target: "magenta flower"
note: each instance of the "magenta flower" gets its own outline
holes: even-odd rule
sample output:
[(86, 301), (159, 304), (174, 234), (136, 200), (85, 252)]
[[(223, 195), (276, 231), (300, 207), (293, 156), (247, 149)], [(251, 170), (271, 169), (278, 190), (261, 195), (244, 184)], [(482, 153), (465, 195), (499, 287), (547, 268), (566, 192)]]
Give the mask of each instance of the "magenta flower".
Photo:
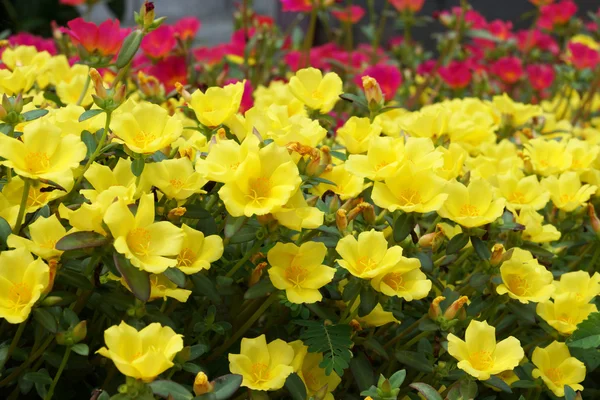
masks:
[(522, 77), (524, 73), (521, 59), (511, 56), (499, 58), (495, 63), (492, 64), (490, 69), (492, 73), (500, 78), (503, 82), (511, 84), (515, 83)]
[(555, 73), (553, 68), (551, 65), (539, 64), (535, 64), (531, 65), (528, 65), (526, 69), (528, 80), (533, 88), (537, 90), (543, 90), (551, 86), (553, 82), (555, 77)]
[(360, 75), (356, 76), (355, 81), (356, 84), (362, 87), (362, 76), (369, 76), (375, 79), (380, 85), (386, 101), (389, 101), (393, 99), (403, 81), (402, 76), (399, 70), (396, 66), (381, 64), (366, 68)]
[(181, 40), (185, 41), (189, 40), (194, 39), (201, 26), (201, 23), (199, 19), (195, 17), (185, 17), (178, 20), (173, 26), (175, 33)]
[(86, 21), (82, 18), (76, 18), (67, 23), (68, 29), (64, 28), (61, 30), (70, 36), (74, 44), (83, 48), (90, 54), (96, 52), (104, 56), (112, 56), (118, 53), (122, 43), (124, 36), (128, 33), (128, 29), (121, 29), (119, 20), (108, 19), (99, 25)]
[(146, 35), (142, 41), (141, 48), (146, 55), (156, 59), (166, 57), (176, 46), (175, 30), (172, 26), (166, 25), (161, 25), (160, 27)]
[(466, 87), (470, 82), (472, 78), (472, 73), (466, 62), (456, 61), (452, 61), (447, 66), (439, 68), (438, 72), (442, 80), (450, 87), (454, 89), (460, 89)]

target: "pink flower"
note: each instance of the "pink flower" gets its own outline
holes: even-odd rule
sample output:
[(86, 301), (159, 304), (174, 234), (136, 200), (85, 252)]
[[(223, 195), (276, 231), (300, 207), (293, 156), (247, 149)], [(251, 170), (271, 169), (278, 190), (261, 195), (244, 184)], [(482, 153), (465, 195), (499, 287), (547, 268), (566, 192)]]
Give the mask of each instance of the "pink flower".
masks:
[(14, 35), (8, 37), (9, 44), (12, 46), (20, 45), (29, 46), (33, 46), (39, 51), (46, 51), (52, 55), (55, 55), (57, 52), (56, 47), (52, 39), (47, 39), (24, 32), (21, 32)]
[(521, 59), (516, 57), (508, 56), (498, 59), (491, 67), (491, 72), (500, 78), (503, 82), (507, 83), (512, 84), (516, 83), (522, 76), (524, 72)]
[(447, 66), (439, 68), (438, 72), (443, 81), (449, 86), (454, 89), (460, 89), (466, 87), (470, 82), (472, 78), (472, 74), (467, 64), (467, 63), (459, 61), (452, 61)]
[[(487, 26), (487, 22), (484, 16), (476, 11), (471, 9), (466, 12), (464, 16), (464, 20), (469, 27), (475, 29), (483, 29)], [(447, 26), (452, 25), (452, 22), (456, 21), (462, 13), (462, 7), (453, 7), (450, 12), (446, 11), (441, 12), (438, 17), (443, 24)]]
[(204, 63), (210, 66), (217, 64), (223, 60), (229, 52), (229, 44), (221, 44), (213, 47), (200, 47), (193, 50), (192, 51), (197, 61)]
[(418, 66), (416, 71), (418, 75), (420, 75), (424, 76), (429, 75), (433, 72), (436, 62), (435, 60), (431, 59), (423, 62)]
[[(239, 113), (243, 114), (249, 109), (253, 107), (254, 103), (253, 96), (253, 88), (251, 84), (250, 80), (246, 80), (244, 86), (244, 90), (240, 106)], [(239, 80), (233, 79), (229, 79), (224, 82), (225, 85), (232, 84), (239, 82)]]
[(84, 4), (88, 1), (84, 0), (60, 0), (60, 4), (62, 4), (72, 6), (76, 6)]
[(580, 69), (590, 68), (594, 69), (600, 61), (600, 53), (596, 50), (587, 46), (582, 43), (569, 43), (568, 46), (569, 53), (568, 57), (568, 61), (572, 63), (577, 69), (582, 70)]
[(388, 41), (388, 45), (392, 50), (397, 47), (401, 46), (404, 41), (404, 37), (402, 36), (392, 36)]
[(175, 83), (179, 82), (184, 85), (187, 84), (187, 70), (185, 57), (179, 56), (170, 56), (160, 60), (154, 65), (148, 69), (148, 74), (156, 77), (164, 86), (167, 93), (175, 89)]
[(310, 12), (314, 5), (314, 0), (281, 0), (282, 6), (282, 11), (291, 12)]
[(521, 30), (514, 35), (517, 41), (517, 46), (521, 52), (527, 53), (537, 47), (541, 50), (550, 52), (554, 55), (558, 54), (560, 50), (557, 41), (549, 35), (537, 30), (533, 30), (529, 31), (525, 30)]
[(538, 22), (538, 26), (543, 29), (552, 30), (555, 25), (563, 25), (569, 22), (569, 21), (576, 13), (578, 9), (577, 5), (571, 0), (563, 0), (562, 2), (546, 5), (540, 8), (540, 16)]
[(554, 70), (551, 65), (541, 64), (535, 64), (531, 65), (528, 65), (526, 69), (527, 73), (528, 80), (533, 88), (537, 90), (543, 90), (551, 86), (554, 80), (555, 76)]
[(201, 26), (201, 22), (195, 17), (184, 17), (177, 21), (173, 26), (175, 33), (181, 40), (185, 41), (193, 39), (196, 35)]
[(146, 55), (156, 59), (165, 57), (174, 49), (177, 43), (175, 36), (176, 31), (172, 26), (166, 25), (161, 25), (160, 27), (146, 35), (142, 41), (141, 48)]
[[(502, 41), (506, 40), (510, 37), (512, 26), (513, 26), (511, 21), (494, 20), (488, 24), (485, 29), (492, 35)], [(482, 47), (489, 48), (487, 49), (495, 48), (496, 42), (492, 40), (483, 39), (479, 38), (475, 38), (473, 42)]]
[(361, 6), (352, 5), (352, 6), (337, 10), (332, 10), (332, 15), (339, 20), (343, 22), (350, 23), (356, 23), (362, 19), (365, 15), (365, 11)]
[(81, 18), (76, 18), (67, 23), (68, 29), (63, 28), (62, 31), (70, 36), (74, 44), (80, 46), (85, 49), (88, 53), (92, 53), (96, 52), (104, 56), (112, 56), (118, 53), (122, 43), (122, 40), (129, 30), (120, 29), (120, 24), (119, 20), (108, 19), (98, 26), (91, 22), (87, 22)]
[(365, 69), (361, 74), (356, 76), (355, 83), (361, 87), (362, 87), (362, 76), (369, 76), (375, 79), (380, 85), (386, 101), (389, 101), (393, 99), (403, 81), (402, 76), (399, 70), (396, 66), (381, 64), (372, 66)]
[(392, 4), (399, 12), (408, 11), (413, 12), (417, 12), (421, 10), (424, 4), (425, 0), (388, 0), (390, 4)]

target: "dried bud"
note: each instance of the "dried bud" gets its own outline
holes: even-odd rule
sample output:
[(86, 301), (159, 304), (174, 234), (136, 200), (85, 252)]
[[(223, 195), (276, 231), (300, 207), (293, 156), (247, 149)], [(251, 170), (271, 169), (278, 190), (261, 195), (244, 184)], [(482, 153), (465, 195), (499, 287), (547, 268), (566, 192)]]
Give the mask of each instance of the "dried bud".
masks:
[(6, 110), (5, 110), (3, 106), (0, 105), (0, 120), (4, 120), (4, 119), (7, 115), (8, 114)]
[(94, 86), (96, 96), (103, 100), (105, 100), (108, 98), (108, 94), (106, 89), (104, 85), (103, 79), (99, 72), (94, 68), (91, 68), (89, 73), (91, 78), (91, 80)]
[(363, 217), (366, 222), (371, 225), (374, 225), (377, 219), (373, 205), (372, 205), (368, 203), (360, 203), (362, 204), (366, 204), (366, 206), (362, 208)]
[(126, 93), (126, 85), (123, 85), (123, 84), (114, 89), (113, 100), (113, 101), (117, 106), (119, 105), (124, 101)]
[(434, 299), (430, 305), (429, 311), (428, 313), (429, 317), (433, 320), (435, 320), (440, 316), (442, 312), (441, 310), (440, 303), (445, 300), (445, 297), (441, 296), (439, 296)]
[(177, 220), (185, 214), (187, 210), (186, 209), (185, 207), (178, 207), (171, 209), (168, 214), (168, 219), (172, 221)]
[(256, 266), (252, 272), (248, 282), (248, 286), (250, 287), (256, 284), (260, 279), (262, 277), (263, 271), (267, 268), (268, 264), (265, 262), (261, 262)]
[(492, 253), (490, 261), (491, 266), (496, 266), (500, 264), (503, 260), (504, 255), (505, 253), (505, 249), (503, 245), (501, 244), (495, 244), (492, 249)]
[(345, 232), (348, 226), (347, 212), (343, 209), (339, 209), (336, 213), (336, 224), (340, 232)]
[(446, 320), (451, 320), (455, 318), (457, 314), (469, 300), (467, 296), (461, 296), (461, 297), (452, 303), (445, 312), (443, 316)]
[(362, 81), (363, 89), (370, 109), (377, 108), (383, 106), (384, 102), (383, 94), (380, 86), (378, 82), (373, 78), (369, 76), (363, 76)]
[(328, 384), (326, 384), (318, 390), (312, 397), (315, 400), (324, 400), (326, 397), (328, 393)]
[(219, 128), (217, 131), (217, 136), (219, 140), (225, 140), (227, 139), (226, 132), (224, 128)]
[(360, 322), (353, 318), (349, 324), (353, 331), (358, 332), (359, 332), (362, 330), (362, 326), (361, 326)]
[(43, 293), (46, 294), (50, 292), (52, 290), (57, 272), (58, 266), (59, 263), (57, 259), (52, 259), (48, 261), (49, 273), (49, 282)]
[(598, 237), (600, 238), (600, 219), (598, 219), (594, 206), (590, 203), (588, 203), (588, 213), (590, 220), (592, 228)]
[(175, 86), (176, 90), (180, 95), (186, 102), (190, 103), (192, 99), (191, 100), (191, 95), (184, 87), (181, 83), (177, 82), (176, 81)]
[(265, 258), (265, 254), (261, 252), (258, 252), (254, 254), (250, 257), (250, 261), (254, 264), (257, 264), (258, 261)]
[(431, 233), (425, 234), (419, 238), (418, 243), (419, 246), (425, 248), (432, 247), (435, 239), (438, 234), (437, 232), (433, 232)]
[(213, 385), (208, 379), (207, 375), (203, 372), (199, 372), (196, 376), (194, 381), (193, 388), (195, 395), (199, 396), (213, 391)]
[(321, 152), (321, 164), (326, 165), (328, 165), (332, 163), (332, 161), (331, 150), (329, 146), (323, 146), (320, 148)]
[(318, 201), (319, 197), (320, 196), (311, 196), (306, 199), (307, 204), (312, 207), (315, 207)]

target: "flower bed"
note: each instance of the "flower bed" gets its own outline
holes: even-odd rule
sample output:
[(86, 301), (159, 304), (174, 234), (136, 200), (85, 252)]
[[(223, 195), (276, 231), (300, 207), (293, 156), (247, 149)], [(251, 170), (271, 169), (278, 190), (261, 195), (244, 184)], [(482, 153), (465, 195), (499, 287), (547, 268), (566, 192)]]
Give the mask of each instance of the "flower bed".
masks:
[[(460, 7), (436, 15), (437, 22), (418, 14), (424, 0), (389, 0), (382, 15), (369, 14), (357, 6), (282, 0), (283, 9), (308, 18), (308, 30), (302, 38), (294, 24), (280, 29), (244, 1), (235, 17), (238, 27), (230, 43), (212, 48), (193, 47), (200, 22), (188, 17), (174, 23), (155, 16), (153, 3), (144, 3), (131, 30), (110, 19), (99, 26), (79, 18), (55, 29), (52, 41), (20, 33), (2, 43), (0, 127), (0, 318), (0, 389), (7, 398), (82, 399), (341, 399), (482, 399), (597, 398), (600, 322), (596, 304), (600, 288), (600, 221), (595, 213), (600, 204), (600, 71), (599, 16), (578, 20), (574, 2), (533, 1), (537, 6), (530, 30), (513, 32), (510, 21), (487, 21), (463, 0)], [(441, 22), (448, 29), (438, 36), (438, 57), (410, 38), (412, 27)], [(354, 45), (352, 27), (363, 18), (372, 18), (364, 32), (371, 43)], [(386, 23), (400, 25), (405, 35), (383, 44)], [(330, 43), (312, 48), (318, 22), (325, 26)]]

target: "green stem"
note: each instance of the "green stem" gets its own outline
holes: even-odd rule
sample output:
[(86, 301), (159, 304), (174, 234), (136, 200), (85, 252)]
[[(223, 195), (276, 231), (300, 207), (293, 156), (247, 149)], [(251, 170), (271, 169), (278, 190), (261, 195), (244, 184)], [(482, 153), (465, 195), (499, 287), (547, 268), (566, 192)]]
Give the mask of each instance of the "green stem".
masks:
[(20, 324), (19, 325), (15, 334), (15, 335), (12, 340), (6, 355), (2, 363), (0, 363), (0, 369), (1, 371), (8, 360), (9, 360), (15, 348), (16, 348), (21, 337), (27, 322), (27, 320), (26, 320)]
[(421, 339), (428, 336), (433, 331), (424, 331), (422, 332), (413, 338), (400, 348), (404, 349), (408, 349), (409, 348), (416, 343)]
[(54, 340), (54, 336), (49, 336), (40, 348), (34, 353), (22, 364), (19, 367), (12, 371), (10, 375), (9, 375), (0, 382), (0, 387), (4, 387), (11, 382), (18, 376), (34, 361), (41, 356), (46, 349), (52, 342)]
[(347, 319), (349, 315), (351, 316), (352, 311), (352, 307), (358, 298), (361, 291), (357, 291), (357, 292), (349, 302), (341, 317), (340, 318), (340, 322), (343, 323)]
[(244, 255), (234, 266), (226, 275), (226, 277), (230, 277), (234, 275), (237, 271), (245, 262), (249, 260), (252, 255), (261, 247), (262, 243), (263, 242), (257, 240), (254, 244), (252, 248), (247, 252)]
[(45, 398), (45, 400), (51, 400), (53, 396), (54, 390), (67, 363), (71, 352), (71, 346), (67, 346), (60, 365), (58, 370), (50, 387)]
[(309, 25), (303, 46), (304, 58), (303, 63), (305, 67), (310, 66), (310, 50), (314, 41), (315, 34), (318, 15), (318, 8), (314, 6), (312, 9), (311, 14)]
[(22, 225), (25, 214), (29, 192), (31, 184), (31, 180), (27, 178), (23, 178), (24, 183), (20, 206), (18, 213), (17, 219), (13, 233), (18, 235)]
[(80, 184), (84, 177), (85, 172), (86, 172), (97, 157), (98, 157), (106, 142), (108, 135), (112, 112), (106, 112), (106, 120), (104, 130), (100, 140), (95, 150), (89, 158), (79, 176), (76, 180), (73, 189), (74, 189)]
[(219, 357), (223, 353), (245, 333), (264, 313), (277, 299), (278, 294), (275, 292), (270, 295), (256, 311), (247, 321), (244, 325), (237, 330), (234, 335), (221, 346), (215, 350), (212, 354), (207, 360), (207, 362), (213, 361)]
[(379, 24), (376, 30), (375, 35), (372, 46), (372, 62), (376, 64), (377, 60), (378, 53), (377, 51), (380, 45), (383, 35), (387, 21), (387, 13), (389, 5), (389, 1), (385, 1), (382, 11), (382, 16), (380, 17)]
[(388, 348), (392, 346), (405, 336), (410, 333), (415, 329), (416, 329), (421, 322), (422, 321), (427, 318), (428, 318), (428, 315), (424, 315), (419, 319), (417, 320), (407, 328), (404, 330), (398, 335), (393, 338), (384, 345), (384, 348)]
[(82, 92), (81, 92), (76, 104), (77, 106), (81, 105), (86, 95), (90, 85), (91, 81), (91, 75), (88, 73)]

